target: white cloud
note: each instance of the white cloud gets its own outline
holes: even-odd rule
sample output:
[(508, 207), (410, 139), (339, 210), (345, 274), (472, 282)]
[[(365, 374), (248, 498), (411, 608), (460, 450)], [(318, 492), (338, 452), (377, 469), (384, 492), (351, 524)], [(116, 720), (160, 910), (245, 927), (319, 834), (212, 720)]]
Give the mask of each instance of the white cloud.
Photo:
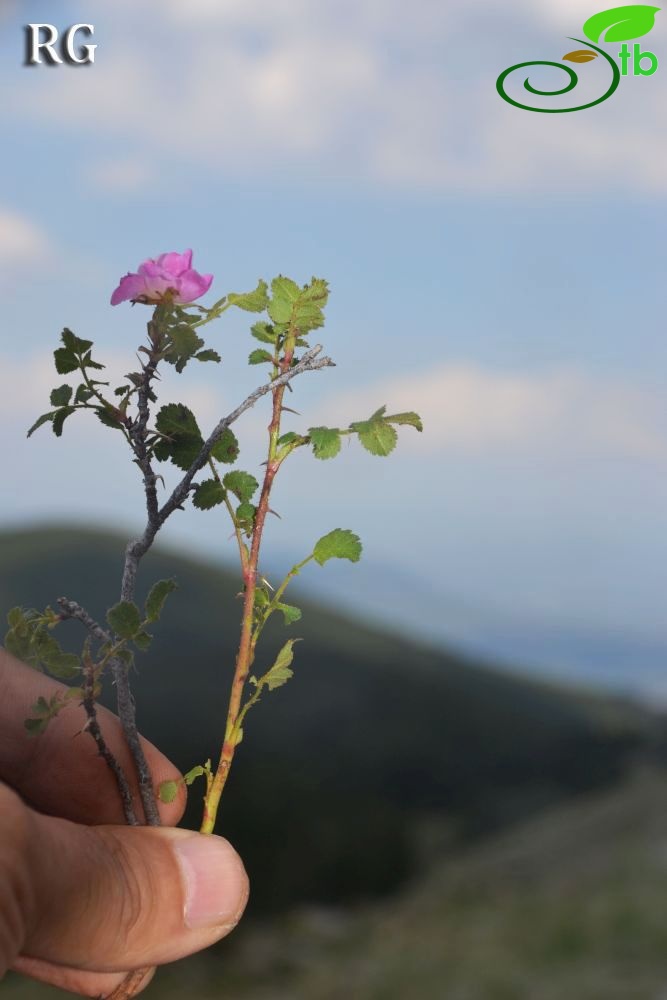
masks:
[(43, 262), (50, 254), (50, 243), (46, 232), (38, 225), (24, 216), (11, 210), (0, 207), (0, 266), (5, 272), (18, 270), (30, 265)]
[(106, 159), (89, 167), (87, 171), (87, 180), (94, 187), (106, 193), (127, 195), (141, 191), (153, 183), (155, 178), (154, 171), (146, 159), (138, 156), (127, 156), (118, 158)]
[[(343, 177), (411, 189), (481, 191), (525, 190), (550, 183), (554, 189), (598, 189), (604, 184), (664, 192), (667, 176), (659, 166), (667, 155), (663, 129), (665, 85), (660, 74), (647, 80), (626, 79), (611, 102), (586, 112), (561, 116), (527, 114), (502, 103), (494, 90), (495, 75), (515, 58), (555, 58), (591, 12), (585, 0), (534, 7), (521, 0), (470, 6), (459, 0), (448, 5), (422, 0), (407, 15), (398, 0), (325, 0), (315, 5), (302, 0), (196, 0), (186, 5), (179, 0), (131, 5), (134, 35), (126, 27), (127, 0), (118, 0), (112, 18), (98, 30), (107, 39), (91, 72), (54, 74), (46, 91), (35, 73), (3, 114), (25, 114), (69, 126), (81, 123), (146, 147), (150, 161), (161, 162), (161, 174), (173, 162), (192, 159), (234, 177), (288, 170), (291, 176)], [(99, 183), (118, 190), (138, 189), (146, 180), (145, 167), (122, 159), (97, 170)], [(154, 16), (159, 27), (148, 60), (139, 23)], [(584, 70), (590, 84), (608, 68), (599, 63)]]
[(391, 411), (417, 410), (424, 420), (424, 435), (404, 434), (403, 449), (431, 453), (455, 451), (460, 453), (499, 455), (518, 452), (549, 457), (553, 454), (663, 462), (667, 456), (667, 413), (656, 397), (636, 388), (589, 377), (575, 371), (558, 371), (542, 374), (494, 372), (470, 365), (445, 365), (434, 371), (364, 386), (361, 390), (323, 402), (318, 417), (323, 423), (337, 421), (345, 423), (356, 415), (365, 415), (370, 406), (388, 403)]

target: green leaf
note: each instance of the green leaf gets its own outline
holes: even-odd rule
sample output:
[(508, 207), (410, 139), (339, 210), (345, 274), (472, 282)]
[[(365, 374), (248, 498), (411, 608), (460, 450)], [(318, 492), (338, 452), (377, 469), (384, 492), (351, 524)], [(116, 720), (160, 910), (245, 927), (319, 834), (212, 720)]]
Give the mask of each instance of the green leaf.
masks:
[(59, 374), (67, 374), (79, 369), (79, 362), (74, 352), (66, 348), (59, 348), (54, 351), (54, 358), (56, 370)]
[(51, 405), (56, 407), (67, 406), (71, 399), (73, 390), (71, 386), (67, 384), (65, 384), (53, 390), (50, 395), (50, 401)]
[(290, 279), (280, 275), (272, 280), (272, 299), (268, 306), (269, 317), (276, 323), (283, 324), (289, 323), (292, 317), (294, 306), (300, 294), (301, 290), (297, 284)]
[(23, 610), (20, 606), (16, 606), (7, 613), (7, 623), (12, 629), (20, 626), (24, 623), (25, 619)]
[(171, 460), (178, 468), (187, 471), (198, 456), (204, 443), (196, 419), (190, 410), (182, 404), (168, 404), (160, 409), (156, 422), (156, 429), (170, 440), (161, 440), (155, 445), (154, 453), (158, 461)]
[(284, 625), (290, 625), (301, 619), (302, 615), (301, 609), (295, 606), (279, 603), (275, 606), (284, 616)]
[(246, 311), (258, 313), (264, 311), (268, 304), (268, 287), (265, 281), (259, 280), (257, 287), (252, 292), (240, 294), (238, 293), (230, 293), (227, 297), (228, 302)]
[(423, 424), (421, 419), (417, 413), (410, 411), (386, 416), (384, 419), (388, 422), (399, 425), (408, 425), (416, 428), (419, 432), (423, 432)]
[(28, 438), (40, 427), (47, 422), (52, 421), (55, 415), (55, 412), (50, 412), (42, 415), (38, 418), (30, 428), (27, 433)]
[(79, 338), (68, 328), (64, 328), (61, 335), (61, 339), (65, 348), (75, 353), (83, 355), (93, 346), (93, 342)]
[(256, 365), (267, 362), (273, 362), (273, 356), (268, 351), (261, 349), (255, 349), (249, 354), (248, 363), (251, 365)]
[(300, 438), (300, 435), (295, 432), (291, 431), (284, 434), (279, 438), (277, 443), (279, 446), (292, 443), (294, 441)]
[(239, 453), (239, 447), (238, 442), (234, 434), (230, 429), (226, 429), (214, 446), (211, 452), (212, 457), (218, 461), (227, 464), (234, 464), (238, 457)]
[(251, 328), (251, 335), (256, 339), (264, 343), (275, 344), (277, 337), (277, 333), (272, 325), (264, 322), (257, 322)]
[(236, 512), (237, 518), (241, 521), (252, 522), (255, 516), (256, 508), (253, 504), (246, 502), (242, 502), (237, 508)]
[(201, 765), (197, 765), (184, 774), (183, 778), (187, 786), (190, 786), (197, 778), (206, 774), (206, 768)]
[(339, 430), (334, 428), (320, 427), (309, 428), (308, 432), (313, 446), (313, 452), (316, 458), (324, 460), (335, 457), (341, 451), (341, 438)]
[[(79, 404), (88, 402), (93, 396), (93, 392), (82, 382), (78, 387), (75, 396), (75, 403)], [(124, 395), (129, 389), (126, 385), (114, 390), (116, 395)]]
[(210, 362), (210, 361), (219, 363), (223, 360), (217, 351), (210, 349), (206, 349), (199, 352), (195, 355), (195, 359), (201, 362)]
[(361, 444), (373, 455), (386, 456), (395, 448), (397, 440), (397, 433), (384, 416), (386, 408), (383, 406), (373, 414), (369, 420), (351, 424), (350, 428), (357, 433)]
[(353, 562), (359, 561), (362, 549), (360, 538), (349, 529), (335, 529), (318, 540), (313, 551), (314, 558), (320, 565), (324, 565), (330, 558), (346, 558)]
[(101, 406), (95, 408), (95, 412), (101, 423), (114, 429), (118, 429), (121, 425), (120, 419), (108, 408)]
[(223, 479), (224, 486), (238, 498), (242, 503), (250, 500), (259, 487), (258, 481), (249, 473), (239, 470), (233, 470), (225, 475)]
[(164, 359), (169, 363), (175, 365), (177, 371), (182, 372), (190, 359), (204, 346), (204, 340), (200, 338), (190, 326), (184, 324), (169, 329), (170, 346), (164, 351)]
[(29, 736), (37, 736), (44, 733), (50, 721), (50, 717), (37, 718), (31, 718), (24, 720), (24, 724)]
[(201, 510), (208, 510), (222, 503), (225, 498), (225, 490), (219, 482), (215, 479), (208, 479), (198, 485), (193, 495), (192, 500), (195, 507)]
[(273, 690), (284, 685), (293, 676), (293, 672), (290, 668), (293, 658), (293, 645), (296, 639), (290, 639), (284, 645), (280, 651), (276, 660), (271, 668), (260, 680), (260, 684), (268, 686), (269, 690)]
[(44, 657), (43, 661), (50, 674), (59, 679), (69, 679), (79, 674), (81, 670), (81, 666), (79, 658), (76, 654), (67, 653), (59, 650)]
[(655, 15), (661, 8), (645, 5), (626, 5), (605, 10), (592, 16), (584, 23), (583, 30), (586, 36), (594, 42), (603, 41), (608, 43), (625, 41), (643, 36), (652, 30), (655, 22)]
[(50, 708), (49, 704), (43, 696), (40, 696), (35, 703), (31, 706), (30, 711), (37, 715), (42, 715), (50, 713)]
[(155, 583), (152, 587), (147, 597), (144, 608), (145, 619), (149, 622), (155, 622), (160, 618), (166, 599), (177, 587), (175, 579), (164, 579)]
[(75, 412), (75, 408), (65, 406), (54, 412), (52, 425), (54, 434), (58, 437), (62, 436), (63, 426), (65, 421), (71, 414)]
[(158, 787), (158, 797), (161, 802), (167, 804), (172, 803), (176, 798), (178, 796), (180, 781), (172, 780), (165, 780), (160, 783)]
[(152, 635), (142, 629), (134, 636), (132, 640), (138, 649), (143, 652), (147, 651), (149, 649), (153, 639)]
[[(85, 368), (92, 368), (97, 370), (101, 370), (105, 368), (105, 365), (97, 362), (92, 359), (90, 350), (82, 357), (82, 366)], [(106, 383), (102, 383), (96, 382), (95, 384), (108, 384)]]
[(8, 631), (5, 636), (4, 643), (6, 650), (18, 659), (37, 669), (42, 669), (40, 663), (35, 657), (32, 651), (30, 638), (29, 634), (14, 628)]
[(132, 638), (141, 630), (141, 617), (139, 609), (133, 602), (125, 601), (121, 601), (112, 607), (107, 613), (106, 617), (108, 623), (113, 631), (121, 638)]

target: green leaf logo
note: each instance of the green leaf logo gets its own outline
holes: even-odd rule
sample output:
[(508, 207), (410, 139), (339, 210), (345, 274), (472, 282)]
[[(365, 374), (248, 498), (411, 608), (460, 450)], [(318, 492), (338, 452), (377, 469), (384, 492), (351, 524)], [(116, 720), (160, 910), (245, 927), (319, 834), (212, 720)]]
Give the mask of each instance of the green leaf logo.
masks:
[(628, 5), (609, 9), (594, 15), (585, 22), (583, 29), (586, 36), (593, 42), (622, 42), (640, 37), (650, 32), (654, 25), (656, 14), (661, 8), (645, 5)]

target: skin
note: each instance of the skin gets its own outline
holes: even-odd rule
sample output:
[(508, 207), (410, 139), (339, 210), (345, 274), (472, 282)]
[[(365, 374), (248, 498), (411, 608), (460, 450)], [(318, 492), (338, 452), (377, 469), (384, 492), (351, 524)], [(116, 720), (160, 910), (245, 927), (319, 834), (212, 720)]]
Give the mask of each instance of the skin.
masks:
[[(223, 838), (213, 838), (218, 847), (213, 868), (207, 868), (207, 894), (215, 893), (216, 917), (193, 929), (186, 923), (184, 873), (176, 855), (186, 839), (196, 848), (202, 835), (175, 829), (186, 804), (184, 788), (173, 803), (159, 805), (164, 828), (125, 827), (117, 788), (91, 737), (82, 731), (86, 714), (75, 703), (62, 712), (40, 737), (29, 737), (22, 722), (31, 715), (30, 707), (40, 695), (48, 698), (64, 686), (17, 661), (0, 648), (0, 979), (8, 968), (85, 996), (99, 997), (111, 993), (129, 970), (167, 963), (211, 945), (235, 927), (249, 896), (247, 877), (238, 856)], [(133, 771), (116, 716), (100, 707), (99, 720), (109, 746), (130, 779)], [(146, 740), (143, 748), (156, 783), (181, 776), (172, 763)]]

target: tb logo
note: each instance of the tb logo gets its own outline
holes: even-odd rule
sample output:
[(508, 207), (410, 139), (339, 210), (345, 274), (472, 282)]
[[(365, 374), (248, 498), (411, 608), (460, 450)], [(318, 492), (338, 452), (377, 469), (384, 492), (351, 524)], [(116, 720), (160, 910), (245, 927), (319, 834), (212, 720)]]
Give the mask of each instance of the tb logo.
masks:
[(90, 24), (75, 24), (63, 33), (58, 47), (59, 32), (55, 26), (43, 22), (25, 25), (25, 65), (33, 66), (44, 64), (55, 66), (64, 62), (73, 65), (82, 65), (94, 63), (96, 44), (81, 44), (75, 49), (75, 40), (78, 33), (85, 34), (88, 38), (94, 35), (94, 26)]

